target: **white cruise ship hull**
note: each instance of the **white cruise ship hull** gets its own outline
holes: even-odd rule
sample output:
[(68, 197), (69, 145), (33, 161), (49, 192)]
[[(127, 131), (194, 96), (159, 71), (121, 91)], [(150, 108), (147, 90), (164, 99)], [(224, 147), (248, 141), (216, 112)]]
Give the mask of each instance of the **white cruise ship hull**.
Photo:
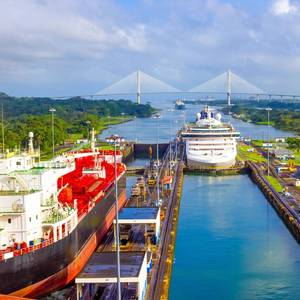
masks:
[(206, 157), (208, 158), (192, 155), (188, 153), (187, 154), (187, 166), (191, 169), (204, 169), (202, 170), (209, 169), (225, 169), (230, 168), (234, 166), (236, 162), (235, 155), (216, 157)]

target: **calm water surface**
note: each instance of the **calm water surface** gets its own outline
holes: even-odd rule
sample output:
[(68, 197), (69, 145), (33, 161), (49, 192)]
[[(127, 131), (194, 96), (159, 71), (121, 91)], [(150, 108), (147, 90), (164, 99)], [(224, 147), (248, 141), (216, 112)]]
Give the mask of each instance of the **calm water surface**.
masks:
[(179, 217), (175, 254), (170, 293), (170, 300), (193, 299), (300, 299), (300, 248), (260, 191), (245, 174), (244, 176), (219, 177), (185, 176), (183, 192)]
[[(126, 123), (113, 126), (103, 132), (100, 136), (102, 138), (108, 137), (112, 134), (117, 134), (127, 139), (145, 143), (156, 142), (157, 138), (157, 124), (159, 127), (159, 142), (168, 142), (171, 136), (174, 137), (175, 133), (182, 127), (184, 123), (194, 121), (196, 113), (202, 110), (203, 105), (188, 105), (186, 110), (182, 111), (176, 110), (171, 110), (171, 107), (165, 108), (160, 112), (161, 116), (159, 120), (153, 118), (135, 119), (132, 121)], [(237, 130), (241, 132), (241, 136), (246, 137), (260, 139), (268, 139), (268, 131), (267, 126), (250, 124), (237, 120), (223, 114), (223, 120), (226, 122), (231, 122)], [(270, 127), (270, 138), (289, 136), (294, 134)]]

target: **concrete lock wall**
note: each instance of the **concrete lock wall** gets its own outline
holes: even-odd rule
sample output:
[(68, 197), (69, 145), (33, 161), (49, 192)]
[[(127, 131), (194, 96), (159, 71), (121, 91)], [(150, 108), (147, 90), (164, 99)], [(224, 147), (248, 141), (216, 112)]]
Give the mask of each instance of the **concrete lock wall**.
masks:
[[(152, 158), (156, 158), (156, 150), (157, 144), (145, 144), (147, 143), (142, 144), (138, 143), (140, 144), (134, 144), (134, 157), (138, 157), (143, 158), (141, 157), (149, 158), (149, 151), (150, 145), (152, 148)], [(169, 145), (168, 143), (160, 143), (159, 146), (159, 157), (161, 158), (167, 149)]]
[(138, 279), (138, 288), (137, 286), (138, 291), (136, 292), (138, 292), (137, 297), (138, 295), (138, 300), (142, 300), (146, 297), (145, 296), (147, 285), (147, 255), (145, 254)]

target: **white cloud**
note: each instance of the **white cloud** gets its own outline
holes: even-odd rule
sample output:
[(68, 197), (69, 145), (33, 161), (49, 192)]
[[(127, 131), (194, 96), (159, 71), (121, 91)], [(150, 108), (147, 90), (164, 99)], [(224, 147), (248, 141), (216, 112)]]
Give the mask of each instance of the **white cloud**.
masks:
[[(131, 1), (95, 0), (0, 0), (0, 90), (13, 94), (49, 94), (56, 95), (93, 93), (138, 68), (179, 88), (189, 88), (229, 68), (256, 84), (255, 78), (259, 77), (257, 84), (265, 90), (273, 88), (283, 91), (299, 90), (300, 69), (293, 64), (298, 59), (300, 48), (300, 28), (297, 18), (273, 17), (284, 14), (297, 14), (299, 9), (296, 0), (278, 0), (263, 1), (257, 6), (241, 1), (238, 6), (236, 0), (172, 0), (155, 1), (151, 0), (135, 1), (133, 6)], [(282, 85), (282, 77), (290, 79)], [(271, 15), (269, 4), (272, 1)]]
[(297, 12), (298, 9), (296, 5), (291, 3), (289, 0), (275, 0), (272, 5), (271, 7), (271, 11), (274, 15), (278, 16), (281, 15), (292, 14), (296, 12)]
[(12, 60), (19, 59), (67, 59), (74, 56), (86, 58), (87, 56), (98, 57), (104, 52), (119, 47), (125, 49), (136, 51), (141, 51), (146, 45), (146, 41), (144, 35), (143, 27), (137, 24), (129, 28), (111, 21), (102, 9), (102, 14), (96, 20), (84, 15), (71, 1), (62, 2), (56, 1), (0, 1), (0, 34), (1, 40), (0, 55)]

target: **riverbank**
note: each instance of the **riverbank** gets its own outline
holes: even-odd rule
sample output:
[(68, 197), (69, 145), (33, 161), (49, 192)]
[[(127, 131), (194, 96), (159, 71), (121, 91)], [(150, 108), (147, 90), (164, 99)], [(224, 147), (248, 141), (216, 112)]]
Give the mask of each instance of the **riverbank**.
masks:
[(229, 108), (227, 107), (222, 108), (221, 111), (226, 114), (230, 113), (232, 117), (238, 120), (248, 123), (252, 123), (256, 125), (269, 125), (275, 128), (280, 130), (293, 132), (299, 135), (300, 131), (300, 111), (295, 109), (294, 105), (291, 107), (281, 108), (272, 103), (269, 104), (271, 109), (269, 112), (269, 123), (268, 120), (268, 114), (266, 110), (267, 106), (265, 105), (261, 106), (257, 102), (253, 108), (253, 102), (251, 107), (247, 107), (242, 104), (235, 105)]

